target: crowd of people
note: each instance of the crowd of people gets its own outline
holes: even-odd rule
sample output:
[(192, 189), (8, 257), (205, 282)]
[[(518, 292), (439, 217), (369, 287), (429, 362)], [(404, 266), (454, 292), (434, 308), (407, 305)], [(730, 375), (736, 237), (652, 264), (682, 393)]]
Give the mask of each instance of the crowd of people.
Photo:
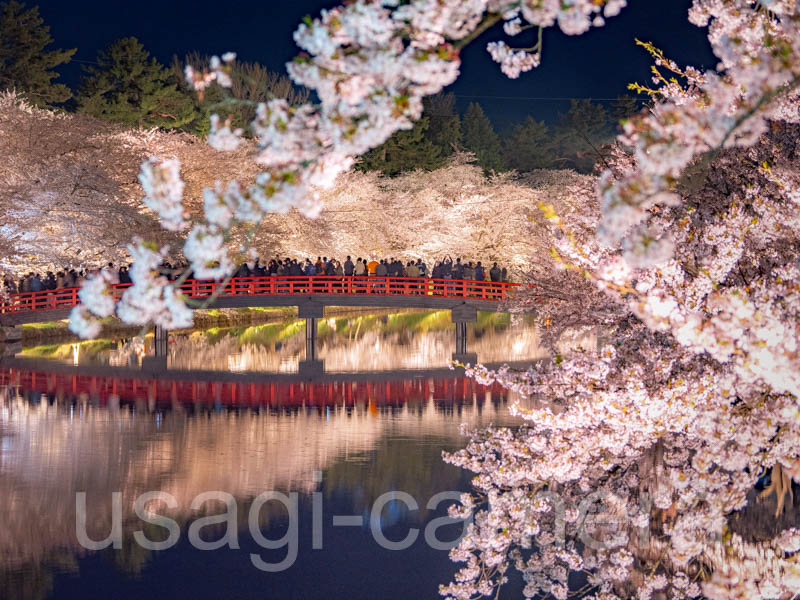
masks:
[(342, 264), (338, 259), (318, 256), (315, 262), (308, 258), (303, 261), (289, 258), (271, 260), (265, 266), (258, 261), (251, 267), (246, 264), (240, 266), (236, 273), (238, 277), (275, 275), (290, 276), (311, 276), (315, 275), (348, 276), (413, 277), (430, 277), (440, 279), (450, 279), (499, 282), (508, 280), (507, 268), (499, 268), (496, 262), (488, 269), (480, 262), (462, 262), (461, 258), (453, 259), (448, 256), (436, 262), (430, 272), (426, 263), (421, 259), (404, 262), (396, 258), (378, 259), (365, 259), (358, 257), (354, 262), (349, 255)]
[[(395, 258), (375, 259), (357, 258), (355, 262), (348, 255), (343, 263), (334, 258), (318, 256), (315, 262), (310, 259), (275, 258), (264, 264), (257, 258), (254, 263), (239, 265), (233, 277), (286, 276), (312, 276), (316, 275), (339, 276), (367, 276), (424, 278), (502, 282), (509, 281), (506, 267), (500, 268), (496, 262), (488, 269), (480, 262), (464, 261), (460, 258), (452, 259), (449, 255), (437, 261), (429, 272), (428, 266), (422, 259), (403, 261)], [(100, 269), (86, 270), (66, 267), (54, 273), (50, 270), (43, 276), (39, 273), (30, 272), (18, 280), (7, 274), (4, 278), (4, 287), (7, 294), (34, 292), (80, 287), (84, 279)], [(112, 281), (124, 284), (131, 283), (127, 265), (117, 267), (110, 262), (102, 269), (110, 274)], [(181, 277), (188, 268), (185, 264), (165, 262), (162, 266), (162, 273), (171, 280)], [(193, 279), (191, 274), (184, 279)]]

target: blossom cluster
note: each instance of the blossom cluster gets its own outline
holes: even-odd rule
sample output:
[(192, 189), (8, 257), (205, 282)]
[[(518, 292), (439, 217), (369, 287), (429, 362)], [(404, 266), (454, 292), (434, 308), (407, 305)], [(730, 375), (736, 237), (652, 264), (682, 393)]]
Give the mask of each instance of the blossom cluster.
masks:
[(563, 33), (570, 35), (579, 35), (588, 31), (592, 26), (601, 28), (605, 23), (605, 19), (615, 16), (627, 5), (627, 0), (609, 0), (605, 2), (576, 1), (564, 2), (558, 0), (540, 0), (509, 4), (505, 9), (502, 16), (506, 19), (503, 28), (505, 33), (510, 36), (516, 36), (526, 29), (537, 27), (539, 31), (539, 40), (534, 46), (526, 48), (511, 48), (504, 41), (490, 42), (487, 48), (493, 60), (501, 65), (502, 72), (512, 79), (518, 78), (520, 74), (538, 66), (541, 61), (542, 46), (541, 33), (542, 29), (557, 24)]
[[(222, 183), (204, 191), (205, 216), (190, 228), (183, 252), (196, 276), (222, 277), (230, 273), (232, 265), (226, 245), (231, 226), (256, 227), (268, 213), (284, 213), (293, 209), (308, 217), (317, 217), (321, 209), (320, 190), (331, 186), (337, 177), (351, 168), (356, 157), (381, 144), (397, 130), (410, 129), (422, 113), (422, 97), (438, 92), (456, 80), (460, 68), (459, 47), (484, 27), (504, 18), (515, 23), (517, 18), (539, 28), (557, 25), (566, 33), (578, 34), (601, 22), (600, 13), (611, 17), (625, 5), (625, 0), (536, 0), (415, 0), (411, 2), (357, 0), (321, 12), (319, 18), (307, 18), (294, 33), (294, 39), (303, 52), (286, 66), (293, 81), (314, 91), (321, 103), (291, 106), (281, 98), (259, 105), (251, 128), (257, 148), (254, 159), (261, 171), (252, 184)], [(143, 165), (140, 179), (145, 190), (145, 204), (160, 216), (168, 230), (182, 229), (188, 224), (180, 201), (182, 192), (177, 162), (152, 159)], [(213, 84), (230, 87), (229, 65), (236, 55), (230, 53), (213, 58), (207, 68), (186, 67), (186, 82), (201, 95)], [(222, 152), (240, 148), (243, 130), (234, 129), (217, 115), (212, 115), (208, 143)], [(528, 56), (512, 53), (503, 69), (510, 75), (532, 68), (537, 62)], [(74, 327), (87, 335), (76, 320)], [(235, 252), (246, 252), (248, 248), (236, 248)]]
[(69, 328), (82, 337), (95, 337), (100, 334), (102, 327), (101, 319), (115, 315), (126, 324), (152, 323), (167, 329), (180, 329), (190, 327), (193, 321), (192, 312), (182, 297), (179, 289), (164, 276), (159, 273), (159, 268), (164, 261), (168, 248), (161, 248), (136, 238), (128, 249), (133, 262), (129, 272), (133, 284), (120, 293), (111, 286), (115, 281), (113, 272), (103, 269), (88, 277), (79, 292), (81, 303), (72, 309)]
[[(794, 2), (696, 0), (690, 15), (694, 23), (709, 27), (709, 38), (720, 61), (719, 71), (702, 73), (657, 56), (653, 108), (628, 122), (594, 190), (568, 189), (587, 210), (567, 217), (543, 206), (553, 231), (554, 264), (534, 269), (531, 280), (539, 287), (516, 301), (524, 311), (541, 289), (538, 313), (552, 346), (569, 325), (597, 328), (601, 348), (588, 348), (520, 372), (472, 367), (467, 373), (484, 383), (499, 382), (525, 398), (511, 409), (527, 423), (519, 431), (491, 428), (473, 433), (466, 449), (446, 456), (450, 462), (475, 472), (474, 526), (452, 556), (468, 564), (442, 592), (450, 598), (471, 598), (496, 589), (511, 566), (523, 573), (526, 597), (562, 594), (563, 569), (585, 571), (594, 598), (638, 597), (781, 598), (800, 592), (800, 566), (796, 528), (761, 533), (753, 541), (752, 523), (737, 532), (738, 523), (761, 510), (752, 503), (762, 476), (771, 482), (760, 495), (774, 499), (775, 519), (780, 519), (800, 462), (800, 394), (798, 230), (797, 91), (800, 69), (800, 10)], [(593, 527), (580, 518), (575, 526), (539, 516), (537, 496), (552, 490), (559, 500), (553, 512), (593, 514), (584, 497), (592, 494), (604, 507), (605, 525)], [(580, 541), (585, 549), (577, 569), (550, 557)], [(555, 540), (534, 532), (561, 528)], [(632, 555), (620, 560), (619, 548)]]

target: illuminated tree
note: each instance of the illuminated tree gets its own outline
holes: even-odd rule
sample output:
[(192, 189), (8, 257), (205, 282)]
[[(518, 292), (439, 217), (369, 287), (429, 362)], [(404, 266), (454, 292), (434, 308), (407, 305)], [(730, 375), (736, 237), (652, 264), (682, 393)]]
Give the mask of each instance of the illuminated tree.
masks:
[[(527, 423), (519, 429), (491, 428), (475, 433), (466, 449), (448, 459), (475, 472), (476, 497), (465, 495), (459, 513), (475, 520), (451, 558), (467, 563), (442, 594), (458, 599), (496, 594), (511, 567), (523, 573), (526, 596), (568, 597), (570, 571), (584, 571), (593, 598), (640, 597), (783, 598), (800, 592), (797, 528), (753, 544), (725, 528), (731, 514), (744, 506), (760, 475), (767, 470), (782, 483), (784, 470), (797, 473), (800, 426), (800, 268), (798, 264), (798, 171), (794, 163), (800, 77), (800, 6), (792, 0), (694, 0), (689, 20), (709, 29), (709, 39), (721, 65), (715, 72), (682, 69), (657, 51), (653, 109), (628, 121), (591, 193), (574, 188), (572, 220), (543, 202), (543, 215), (551, 221), (555, 264), (573, 274), (545, 276), (553, 301), (583, 307), (606, 337), (600, 348), (560, 356), (525, 373), (469, 371), (482, 381), (498, 381), (538, 402), (515, 410)], [(619, 12), (626, 2), (477, 2), (417, 0), (394, 7), (357, 0), (301, 24), (294, 38), (306, 52), (288, 67), (295, 81), (315, 90), (322, 104), (291, 109), (284, 100), (260, 106), (254, 126), (262, 170), (253, 186), (221, 185), (205, 192), (205, 222), (192, 224), (183, 251), (200, 277), (223, 277), (234, 268), (225, 237), (235, 223), (259, 223), (266, 212), (297, 210), (310, 217), (320, 214), (319, 188), (329, 187), (362, 154), (421, 117), (423, 98), (454, 82), (459, 70), (458, 49), (501, 19), (508, 36), (557, 24), (565, 34), (581, 34)], [(131, 248), (142, 267), (117, 312), (156, 298), (130, 320), (167, 326), (186, 317), (172, 286), (152, 272), (164, 253), (140, 241)], [(140, 175), (148, 204), (171, 231), (190, 227), (182, 211), (183, 183), (175, 160), (148, 160)], [(96, 317), (109, 314), (105, 282), (89, 280), (73, 318), (73, 329), (85, 335), (96, 331)], [(539, 64), (542, 44), (523, 50), (494, 41), (488, 50), (507, 75), (515, 77)], [(187, 70), (187, 76), (201, 92), (213, 82), (229, 85), (229, 54), (203, 71)], [(241, 146), (240, 132), (221, 119), (213, 119), (209, 142), (218, 149), (235, 150)], [(610, 516), (628, 519), (613, 532), (596, 518), (598, 498)], [(572, 297), (556, 298), (557, 276), (575, 285)], [(577, 543), (586, 527), (598, 544), (580, 554)], [(652, 547), (632, 532), (653, 529)]]

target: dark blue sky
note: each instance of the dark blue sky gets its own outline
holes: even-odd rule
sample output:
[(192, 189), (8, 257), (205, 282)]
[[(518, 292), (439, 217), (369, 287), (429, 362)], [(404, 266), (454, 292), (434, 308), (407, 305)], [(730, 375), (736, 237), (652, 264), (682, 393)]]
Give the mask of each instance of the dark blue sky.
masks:
[[(650, 58), (634, 44), (634, 38), (652, 41), (679, 63), (709, 68), (717, 64), (706, 41), (706, 31), (688, 24), (687, 12), (691, 0), (629, 0), (629, 6), (603, 27), (581, 36), (569, 37), (553, 27), (545, 31), (542, 66), (514, 80), (506, 79), (485, 51), (486, 42), (504, 37), (499, 26), (490, 30), (463, 51), (462, 77), (449, 89), (457, 94), (462, 110), (470, 100), (479, 101), (499, 128), (527, 115), (552, 120), (569, 105), (568, 101), (550, 99), (571, 97), (612, 98), (625, 93), (628, 82), (649, 80)], [(316, 15), (321, 8), (339, 3), (317, 0), (238, 0), (225, 3), (206, 0), (138, 0), (134, 2), (86, 0), (42, 0), (39, 4), (41, 13), (58, 45), (78, 48), (74, 59), (93, 62), (98, 50), (120, 37), (135, 35), (161, 62), (168, 63), (173, 54), (183, 55), (192, 50), (218, 54), (230, 50), (237, 52), (240, 58), (261, 62), (273, 70), (285, 72), (284, 64), (297, 53), (291, 34), (305, 14)], [(75, 62), (61, 70), (64, 82), (74, 86), (80, 77), (80, 63)]]

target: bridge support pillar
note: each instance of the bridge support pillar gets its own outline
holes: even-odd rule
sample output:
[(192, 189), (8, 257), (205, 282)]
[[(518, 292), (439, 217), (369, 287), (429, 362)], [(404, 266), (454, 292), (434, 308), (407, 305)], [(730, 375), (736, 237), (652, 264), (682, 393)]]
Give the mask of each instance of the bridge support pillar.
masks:
[(310, 300), (298, 304), (298, 317), (303, 319), (318, 318), (322, 318), (324, 315), (324, 305)]
[(455, 323), (456, 327), (456, 349), (452, 356), (453, 361), (464, 364), (473, 364), (477, 363), (477, 353), (471, 353), (467, 351), (467, 323), (463, 321), (458, 321)]
[(22, 352), (22, 343), (18, 341), (19, 342), (4, 341), (6, 342), (0, 342), (0, 358), (13, 358), (18, 354)]
[(159, 357), (167, 357), (169, 350), (169, 331), (160, 326), (155, 326), (154, 333), (154, 356)]
[(22, 334), (22, 326), (0, 326), (0, 357), (13, 357), (17, 354), (22, 351), (22, 346), (21, 342)]
[(455, 354), (465, 354), (467, 351), (467, 323), (464, 321), (456, 321), (455, 325), (456, 327), (456, 345)]
[(306, 353), (305, 360), (313, 362), (317, 360), (317, 318), (306, 318)]
[(142, 358), (141, 367), (142, 371), (153, 373), (160, 373), (167, 370), (167, 356), (143, 356)]
[(477, 321), (477, 308), (464, 304), (455, 307), (451, 309), (451, 318), (455, 325), (456, 332), (455, 347), (455, 351), (452, 356), (452, 360), (461, 363), (466, 363), (475, 364), (477, 361), (477, 354), (468, 352), (467, 349), (467, 323)]
[(167, 362), (169, 351), (169, 332), (165, 328), (158, 326), (154, 326), (153, 354), (142, 357), (141, 367), (143, 371), (153, 372), (157, 373), (167, 370)]
[(324, 374), (324, 361), (316, 359), (312, 360), (306, 359), (308, 360), (299, 361), (298, 369), (298, 373), (301, 377), (312, 380)]
[(462, 304), (451, 308), (451, 320), (456, 323), (461, 322), (477, 322), (477, 313), (478, 311), (476, 307), (465, 304)]
[(0, 326), (0, 344), (6, 344), (13, 343), (21, 341), (22, 333), (22, 326)]
[(323, 361), (318, 359), (317, 350), (317, 332), (318, 318), (322, 317), (322, 305), (301, 306), (299, 308), (300, 315), (304, 317), (306, 321), (306, 351), (305, 360), (299, 362), (299, 376), (311, 379), (324, 374), (324, 366)]

